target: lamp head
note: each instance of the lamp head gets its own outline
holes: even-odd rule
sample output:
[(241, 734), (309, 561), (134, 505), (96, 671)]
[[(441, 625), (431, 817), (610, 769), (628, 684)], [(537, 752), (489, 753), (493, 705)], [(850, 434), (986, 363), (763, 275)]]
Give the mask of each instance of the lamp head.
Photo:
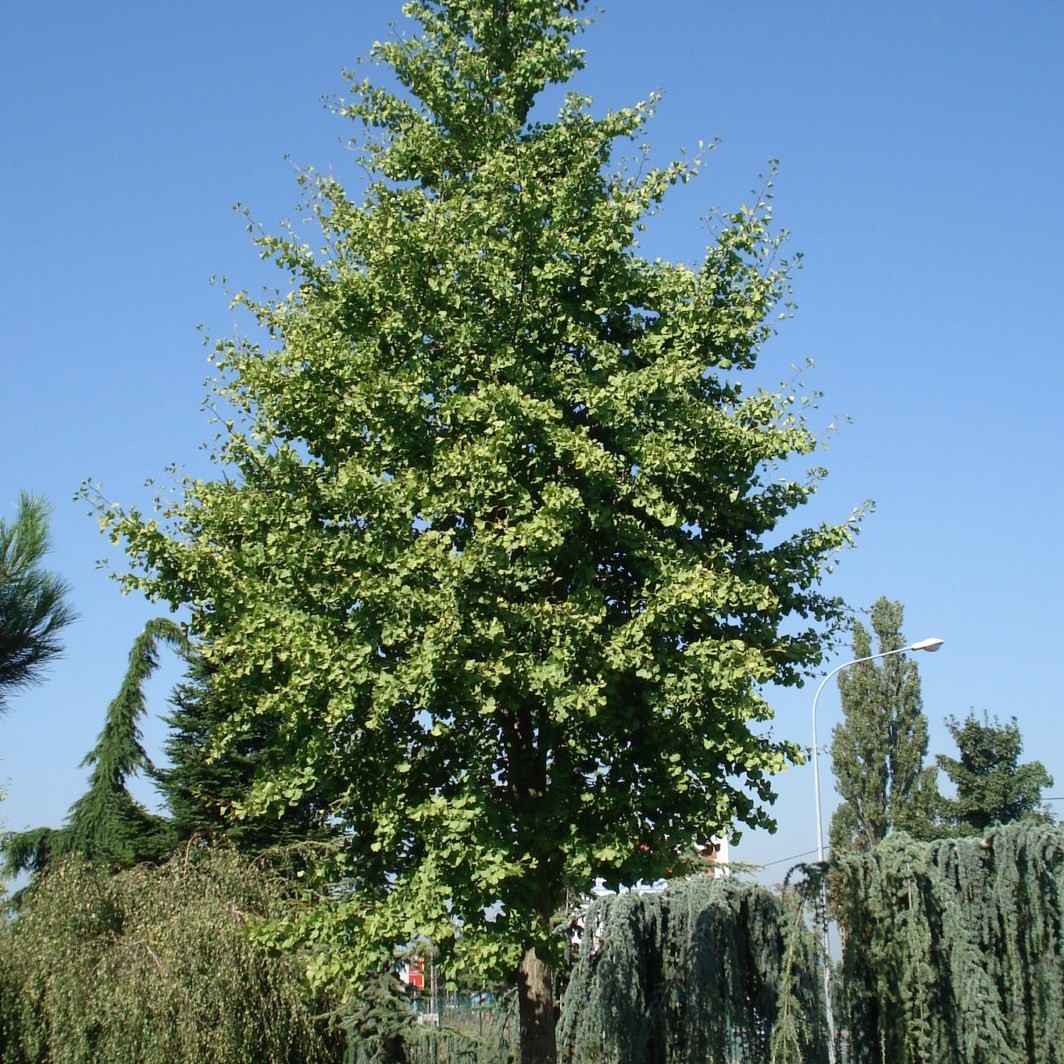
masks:
[(935, 652), (943, 645), (944, 640), (939, 638), (928, 638), (912, 644), (909, 649), (913, 651), (922, 651)]

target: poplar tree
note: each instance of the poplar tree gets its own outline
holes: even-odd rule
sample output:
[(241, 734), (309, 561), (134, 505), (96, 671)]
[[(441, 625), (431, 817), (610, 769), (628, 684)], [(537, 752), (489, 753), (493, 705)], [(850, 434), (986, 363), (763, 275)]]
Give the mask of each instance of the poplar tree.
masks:
[(7, 695), (21, 688), (39, 682), (43, 669), (61, 654), (60, 632), (76, 617), (67, 601), (69, 588), (61, 578), (41, 567), (41, 560), (48, 550), (48, 504), (42, 499), (23, 493), (14, 522), (8, 523), (0, 517), (0, 713), (5, 712)]
[[(838, 793), (843, 799), (832, 818), (830, 837), (833, 848), (871, 848), (896, 827), (920, 837), (933, 833), (938, 798), (934, 766), (924, 767), (928, 746), (928, 725), (923, 710), (918, 666), (903, 655), (894, 655), (881, 660), (861, 662), (840, 673), (838, 679), (844, 721), (834, 727), (830, 750)], [(859, 621), (853, 624), (852, 654), (856, 660), (904, 646), (902, 603), (882, 597), (871, 607), (871, 633)], [(872, 634), (878, 648), (873, 651)]]
[(797, 684), (820, 660), (823, 632), (838, 620), (838, 606), (819, 586), (828, 561), (851, 537), (853, 522), (800, 528), (792, 513), (813, 495), (819, 475), (780, 467), (816, 449), (798, 394), (744, 387), (788, 284), (767, 194), (718, 220), (714, 240), (696, 266), (644, 259), (635, 241), (644, 219), (697, 164), (616, 164), (619, 149), (643, 133), (651, 102), (595, 117), (589, 99), (570, 92), (553, 122), (532, 108), (545, 86), (566, 83), (585, 63), (574, 44), (584, 0), (416, 0), (403, 8), (419, 30), (372, 47), (386, 79), (355, 78), (338, 112), (356, 123), (365, 187), (350, 194), (333, 174), (301, 173), (316, 248), (290, 230), (259, 238), (261, 250), (291, 276), (287, 295), (238, 298), (258, 325), (253, 336), (217, 344), (218, 398), (230, 406), (214, 480), (186, 480), (160, 517), (101, 506), (104, 522), (134, 562), (128, 584), (190, 611), (192, 633), (212, 670), (212, 692), (230, 710), (214, 741), (231, 750), (266, 720), (275, 722), (273, 771), (258, 779), (247, 809), (278, 812), (324, 792), (343, 835), (327, 871), (337, 882), (314, 913), (279, 931), (282, 942), (314, 942), (313, 978), (358, 982), (388, 966), (395, 946), (427, 936), (450, 971), (516, 977), (523, 1061), (556, 1059), (550, 966), (564, 945), (551, 931), (568, 890), (584, 891), (594, 879), (653, 879), (675, 865), (677, 851), (726, 828), (769, 824), (770, 776), (800, 752), (766, 732), (765, 686)]

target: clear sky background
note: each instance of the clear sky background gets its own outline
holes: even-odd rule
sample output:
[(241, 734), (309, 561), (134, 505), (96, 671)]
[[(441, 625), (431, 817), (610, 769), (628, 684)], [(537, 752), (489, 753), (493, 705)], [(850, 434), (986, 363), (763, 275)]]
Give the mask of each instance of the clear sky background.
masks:
[[(574, 87), (594, 97), (596, 110), (630, 104), (661, 88), (666, 95), (648, 134), (657, 162), (719, 136), (698, 181), (675, 192), (643, 242), (648, 255), (694, 261), (709, 239), (699, 217), (748, 202), (769, 159), (780, 159), (774, 213), (805, 260), (794, 286), (799, 312), (764, 350), (762, 377), (780, 381), (811, 357), (805, 384), (824, 393), (817, 425), (850, 416), (821, 457), (830, 474), (806, 519), (839, 521), (869, 497), (877, 506), (828, 587), (858, 608), (884, 594), (905, 602), (907, 639), (941, 636), (946, 646), (919, 659), (933, 752), (953, 752), (943, 718), (976, 710), (1019, 719), (1028, 758), (1041, 758), (1064, 795), (1061, 519), (1064, 472), (1060, 410), (1063, 383), (1059, 265), (1064, 238), (1062, 102), (1064, 98), (1064, 5), (1037, 0), (1014, 5), (926, 0), (741, 4), (686, 0), (608, 0), (582, 41), (589, 63)], [(211, 427), (200, 407), (209, 368), (198, 325), (217, 335), (240, 328), (212, 275), (253, 291), (284, 278), (260, 264), (233, 204), (241, 200), (269, 230), (293, 214), (298, 197), (291, 163), (316, 166), (356, 185), (360, 178), (345, 143), (355, 130), (323, 108), (320, 98), (344, 93), (342, 75), (400, 17), (398, 0), (119, 3), (60, 1), (0, 8), (0, 193), (7, 237), (0, 272), (0, 514), (11, 519), (23, 488), (53, 503), (51, 567), (69, 580), (79, 619), (45, 685), (15, 697), (0, 725), (0, 775), (10, 793), (0, 812), (9, 829), (59, 823), (85, 784), (79, 762), (95, 741), (135, 636), (157, 607), (123, 596), (96, 561), (121, 563), (74, 492), (88, 478), (123, 505), (148, 504), (171, 462), (202, 475)], [(766, 864), (781, 879), (789, 857), (816, 849), (812, 770), (807, 764), (779, 777), (778, 834), (748, 833), (732, 857)], [(813, 684), (775, 695), (775, 734), (809, 744)], [(825, 739), (840, 716), (834, 684), (821, 698), (819, 726)], [(172, 664), (152, 687), (153, 706), (164, 713)], [(147, 745), (156, 753), (165, 729), (146, 720)], [(835, 802), (825, 773), (825, 811)]]

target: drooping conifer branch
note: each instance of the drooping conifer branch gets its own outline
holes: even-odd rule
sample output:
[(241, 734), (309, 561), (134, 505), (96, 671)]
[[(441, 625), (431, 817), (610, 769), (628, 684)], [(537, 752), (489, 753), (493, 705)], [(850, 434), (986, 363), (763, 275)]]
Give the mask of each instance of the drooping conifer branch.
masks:
[(146, 711), (145, 685), (159, 665), (159, 644), (164, 643), (183, 653), (186, 645), (181, 627), (165, 617), (149, 621), (131, 648), (128, 667), (116, 696), (108, 706), (103, 727), (94, 746), (81, 764), (91, 767), (88, 789), (71, 807), (63, 827), (56, 829), (44, 827), (7, 835), (3, 841), (5, 871), (10, 875), (23, 871), (41, 874), (53, 859), (74, 852), (93, 862), (115, 869), (129, 867), (141, 861), (161, 859), (173, 843), (167, 819), (150, 812), (128, 791), (127, 780), (137, 773), (152, 773), (152, 764), (142, 744), (139, 723)]

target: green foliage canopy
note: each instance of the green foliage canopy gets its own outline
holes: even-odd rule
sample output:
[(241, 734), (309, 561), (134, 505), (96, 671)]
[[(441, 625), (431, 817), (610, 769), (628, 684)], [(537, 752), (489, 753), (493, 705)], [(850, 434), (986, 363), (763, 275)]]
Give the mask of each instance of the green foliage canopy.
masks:
[(955, 798), (943, 802), (946, 822), (954, 829), (965, 834), (979, 834), (994, 824), (1001, 824), (1032, 816), (1045, 816), (1041, 808), (1042, 789), (1052, 786), (1053, 780), (1039, 760), (1020, 764), (1019, 757), (1022, 751), (1022, 738), (1015, 718), (1005, 724), (989, 720), (985, 714), (982, 722), (972, 712), (962, 722), (952, 717), (947, 720), (947, 727), (958, 747), (958, 759), (941, 755), (936, 760), (956, 789)]
[(572, 44), (583, 0), (426, 0), (405, 5), (420, 32), (373, 47), (399, 89), (357, 80), (339, 112), (365, 129), (360, 158), (370, 178), (359, 199), (328, 174), (300, 175), (321, 245), (314, 250), (291, 230), (258, 239), (263, 253), (291, 275), (291, 291), (277, 298), (238, 297), (266, 336), (218, 343), (219, 396), (235, 410), (216, 455), (224, 476), (186, 482), (159, 522), (133, 509), (104, 509), (103, 520), (136, 564), (128, 584), (191, 611), (191, 630), (212, 670), (212, 691), (231, 711), (216, 740), (223, 748), (275, 720), (275, 770), (257, 783), (249, 808), (279, 811), (317, 795), (345, 830), (346, 847), (332, 870), (350, 892), (289, 932), (322, 943), (313, 973), (324, 980), (379, 970), (394, 946), (420, 933), (482, 973), (511, 971), (526, 949), (550, 952), (552, 917), (570, 887), (582, 891), (593, 877), (655, 878), (674, 862), (677, 849), (731, 825), (768, 823), (769, 775), (799, 755), (795, 746), (765, 737), (763, 683), (794, 684), (819, 661), (823, 631), (837, 619), (837, 604), (819, 590), (824, 567), (853, 534), (853, 522), (798, 529), (792, 515), (814, 493), (818, 474), (790, 479), (778, 467), (816, 448), (797, 394), (743, 389), (740, 373), (753, 368), (788, 280), (766, 195), (720, 220), (714, 240), (697, 266), (645, 260), (635, 242), (642, 220), (696, 164), (630, 170), (612, 165), (617, 147), (643, 135), (649, 103), (594, 117), (588, 100), (570, 93), (554, 121), (540, 121), (532, 105), (545, 85), (566, 82), (584, 61)]
[(42, 499), (22, 494), (14, 522), (9, 523), (0, 517), (0, 714), (7, 708), (6, 700), (10, 693), (39, 681), (43, 669), (61, 653), (60, 632), (76, 617), (67, 602), (68, 587), (59, 577), (41, 568), (41, 561), (48, 548), (48, 504)]

